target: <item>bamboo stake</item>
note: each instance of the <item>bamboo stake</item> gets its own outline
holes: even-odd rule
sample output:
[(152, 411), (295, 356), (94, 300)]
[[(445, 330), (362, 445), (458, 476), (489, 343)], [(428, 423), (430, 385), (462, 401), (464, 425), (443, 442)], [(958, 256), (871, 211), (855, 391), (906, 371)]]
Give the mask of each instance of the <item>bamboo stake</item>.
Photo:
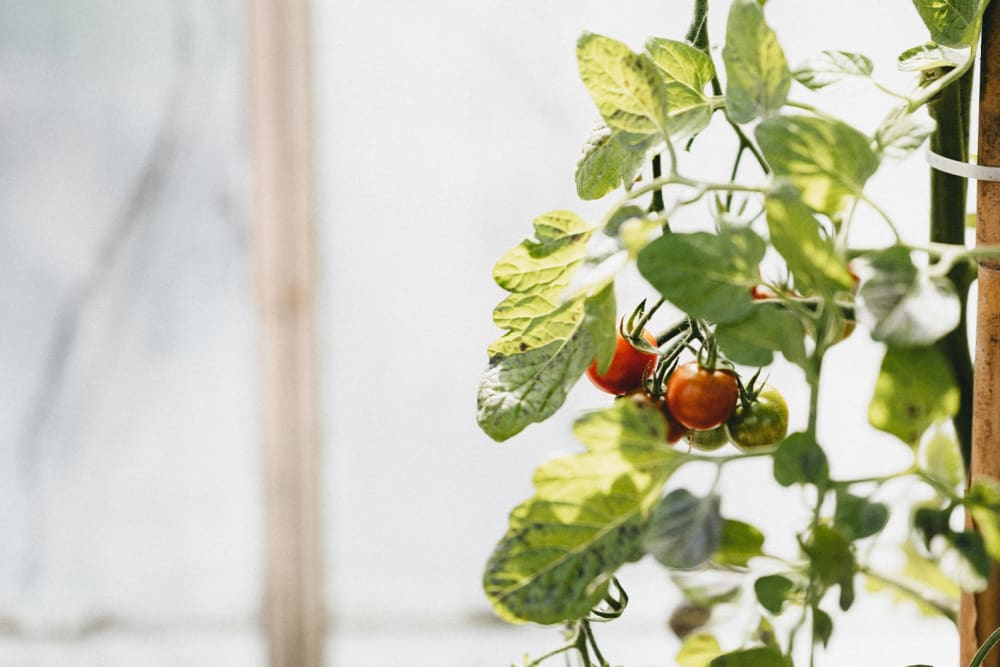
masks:
[(314, 289), (315, 284), (313, 169), (308, 34), (308, 0), (249, 0), (251, 100), (251, 135), (254, 172), (254, 252), (256, 268), (262, 382), (261, 386), (266, 537), (264, 623), (269, 646), (269, 664), (273, 667), (320, 667), (323, 660), (324, 633), (319, 508), (319, 440), (316, 383)]
[[(980, 262), (978, 272), (978, 303), (975, 364), (971, 470), (970, 479), (984, 475), (1000, 479), (1000, 263), (989, 260)], [(985, 14), (982, 37), (979, 110), (978, 161), (984, 165), (1000, 165), (1000, 10), (997, 3), (992, 3)], [(959, 625), (961, 664), (968, 664), (981, 644), (1000, 624), (1000, 568), (994, 563), (993, 572), (986, 590), (974, 595), (963, 595)], [(1000, 243), (1000, 184), (982, 180), (978, 182), (977, 213), (977, 245)], [(1000, 653), (992, 652), (983, 663), (984, 667), (1000, 667)]]

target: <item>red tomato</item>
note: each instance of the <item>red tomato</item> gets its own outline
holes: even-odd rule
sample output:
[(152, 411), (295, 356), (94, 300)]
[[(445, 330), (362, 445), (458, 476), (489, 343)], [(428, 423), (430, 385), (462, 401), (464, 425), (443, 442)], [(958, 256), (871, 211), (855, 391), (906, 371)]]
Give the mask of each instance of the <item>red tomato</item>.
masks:
[[(624, 395), (643, 386), (644, 379), (653, 371), (657, 359), (656, 355), (637, 350), (619, 332), (615, 352), (609, 367), (604, 374), (598, 374), (596, 358), (587, 371), (587, 375), (594, 384), (603, 391), (617, 395)], [(654, 346), (657, 344), (654, 336), (648, 331), (644, 331), (642, 336)]]
[(732, 414), (736, 406), (739, 395), (738, 383), (733, 372), (725, 369), (712, 370), (701, 367), (695, 360), (677, 367), (668, 381), (666, 396), (669, 409), (680, 423), (690, 429), (704, 431), (713, 429), (723, 424)]

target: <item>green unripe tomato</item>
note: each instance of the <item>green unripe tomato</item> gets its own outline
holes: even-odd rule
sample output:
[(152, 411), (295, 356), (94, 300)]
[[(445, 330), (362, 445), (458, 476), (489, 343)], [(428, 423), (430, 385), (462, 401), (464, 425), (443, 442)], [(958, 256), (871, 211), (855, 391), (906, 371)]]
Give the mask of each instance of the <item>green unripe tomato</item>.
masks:
[(745, 408), (740, 402), (725, 425), (728, 436), (737, 447), (744, 451), (755, 451), (776, 446), (787, 436), (789, 411), (787, 404), (779, 391), (770, 385), (765, 385), (758, 395), (755, 401)]
[(730, 438), (724, 425), (713, 429), (701, 431), (691, 430), (687, 431), (687, 440), (692, 448), (704, 451), (712, 451), (720, 448), (729, 442)]

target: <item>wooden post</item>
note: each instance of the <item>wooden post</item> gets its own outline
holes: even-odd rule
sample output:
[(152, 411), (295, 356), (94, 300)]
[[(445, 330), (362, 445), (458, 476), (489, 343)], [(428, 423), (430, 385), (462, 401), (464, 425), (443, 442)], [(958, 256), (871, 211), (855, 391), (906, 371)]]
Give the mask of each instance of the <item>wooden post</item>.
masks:
[[(1000, 480), (1000, 261), (980, 261), (978, 272), (978, 301), (975, 362), (971, 470), (971, 479), (983, 474)], [(1000, 5), (992, 3), (985, 14), (982, 38), (978, 143), (978, 163), (990, 166), (1000, 165)], [(967, 665), (980, 645), (1000, 624), (1000, 568), (994, 563), (993, 574), (985, 591), (972, 595), (963, 595), (960, 614), (961, 665)], [(977, 244), (1000, 244), (1000, 183), (980, 180), (978, 184), (977, 203)], [(983, 663), (984, 667), (1000, 667), (1000, 652), (994, 650)]]
[(264, 623), (271, 667), (321, 667), (325, 637), (319, 514), (319, 454), (314, 297), (315, 272), (313, 170), (309, 51), (308, 0), (249, 0), (250, 137), (252, 146), (254, 206), (253, 250), (256, 267), (261, 369), (261, 406), (266, 537)]

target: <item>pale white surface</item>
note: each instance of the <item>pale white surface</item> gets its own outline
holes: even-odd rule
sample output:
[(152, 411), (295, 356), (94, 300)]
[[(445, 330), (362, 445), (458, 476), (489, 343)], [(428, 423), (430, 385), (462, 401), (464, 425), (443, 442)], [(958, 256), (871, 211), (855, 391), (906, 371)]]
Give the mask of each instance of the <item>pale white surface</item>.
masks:
[(259, 604), (261, 542), (252, 300), (247, 241), (242, 3), (201, 1), (122, 3), (108, 0), (66, 1), (3, 2), (0, 13), (0, 291), (4, 317), (0, 332), (0, 536), (0, 665), (252, 665), (261, 653), (254, 620)]

